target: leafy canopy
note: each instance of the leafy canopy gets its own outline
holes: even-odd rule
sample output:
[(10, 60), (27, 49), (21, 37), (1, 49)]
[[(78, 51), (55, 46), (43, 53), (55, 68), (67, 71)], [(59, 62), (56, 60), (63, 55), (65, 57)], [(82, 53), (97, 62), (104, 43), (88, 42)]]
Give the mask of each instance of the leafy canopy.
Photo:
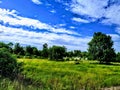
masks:
[(111, 36), (104, 34), (100, 32), (96, 32), (98, 33), (94, 33), (92, 40), (88, 43), (89, 47), (88, 51), (92, 59), (97, 60), (99, 60), (101, 64), (102, 63), (108, 63), (114, 60), (115, 60), (115, 52), (113, 47), (111, 46), (113, 46), (113, 42), (111, 38)]

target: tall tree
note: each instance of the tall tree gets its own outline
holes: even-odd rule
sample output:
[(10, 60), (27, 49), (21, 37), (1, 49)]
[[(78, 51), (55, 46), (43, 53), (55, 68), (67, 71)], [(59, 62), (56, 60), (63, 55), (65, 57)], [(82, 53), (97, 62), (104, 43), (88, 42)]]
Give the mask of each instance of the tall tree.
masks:
[(0, 48), (4, 48), (9, 49), (9, 46), (6, 44), (2, 42), (0, 42)]
[(7, 44), (9, 47), (10, 54), (11, 53), (13, 53), (13, 44), (14, 43), (10, 42)]
[(22, 46), (21, 47), (19, 43), (16, 43), (14, 46), (14, 50), (13, 48), (14, 54), (20, 55), (24, 55), (24, 48)]
[(49, 58), (53, 60), (63, 60), (63, 56), (64, 58), (66, 53), (66, 48), (63, 46), (64, 47), (58, 46), (51, 46), (53, 47), (49, 48)]
[(79, 50), (74, 50), (74, 56), (77, 57), (81, 57), (81, 51)]
[(110, 36), (102, 33), (100, 32), (96, 32), (98, 33), (94, 33), (92, 40), (88, 43), (89, 47), (88, 51), (90, 56), (91, 56), (91, 58), (95, 60), (99, 60), (101, 64), (102, 63), (108, 63), (115, 60), (115, 56), (116, 56), (113, 46), (113, 41), (112, 41)]
[(68, 51), (70, 52), (66, 52), (67, 57), (73, 57), (74, 56), (74, 52), (72, 51)]
[(43, 47), (42, 54), (43, 58), (48, 58), (48, 44), (46, 42), (44, 45), (43, 43)]
[(33, 54), (33, 48), (29, 45), (25, 47), (25, 52), (26, 56), (32, 56)]

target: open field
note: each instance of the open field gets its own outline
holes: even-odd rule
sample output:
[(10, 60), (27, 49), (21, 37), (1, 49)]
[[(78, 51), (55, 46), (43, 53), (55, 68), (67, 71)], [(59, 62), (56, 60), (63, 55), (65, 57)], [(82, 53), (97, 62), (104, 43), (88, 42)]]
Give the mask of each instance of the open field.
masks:
[[(18, 81), (11, 82), (10, 80), (6, 79), (1, 79), (0, 82), (1, 82), (0, 89), (3, 90), (42, 90), (98, 90), (103, 87), (119, 86), (120, 84), (120, 65), (116, 63), (115, 63), (111, 65), (101, 65), (96, 63), (98, 62), (94, 61), (81, 61), (80, 64), (76, 64), (72, 61), (60, 62), (52, 61), (37, 59), (19, 59), (18, 61), (24, 63), (22, 68), (23, 68), (22, 74), (23, 75), (19, 76)], [(5, 86), (6, 88), (6, 89), (4, 88)]]

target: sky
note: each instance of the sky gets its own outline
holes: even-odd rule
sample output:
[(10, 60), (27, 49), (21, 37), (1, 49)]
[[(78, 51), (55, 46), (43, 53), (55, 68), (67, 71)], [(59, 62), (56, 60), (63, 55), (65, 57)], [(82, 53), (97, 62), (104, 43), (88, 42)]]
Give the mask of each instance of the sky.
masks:
[(46, 42), (49, 46), (56, 45), (64, 46), (69, 50), (76, 50), (87, 51), (88, 47), (88, 42), (92, 39), (94, 32), (101, 32), (111, 36), (113, 41), (114, 41), (114, 47), (116, 52), (120, 52), (120, 4), (120, 0), (0, 0), (0, 41), (4, 42), (8, 42), (19, 43), (22, 45), (28, 45), (35, 46), (40, 49), (42, 49), (42, 45)]

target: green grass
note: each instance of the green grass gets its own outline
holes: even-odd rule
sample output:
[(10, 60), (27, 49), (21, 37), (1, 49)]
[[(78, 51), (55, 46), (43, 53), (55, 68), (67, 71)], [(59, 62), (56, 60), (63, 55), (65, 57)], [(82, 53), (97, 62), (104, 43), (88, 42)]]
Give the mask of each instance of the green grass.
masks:
[[(120, 67), (119, 63), (115, 63), (112, 65), (107, 65), (97, 64), (97, 62), (95, 61), (81, 61), (80, 64), (76, 64), (72, 61), (60, 62), (46, 60), (36, 59), (19, 59), (18, 61), (24, 63), (22, 68), (23, 68), (22, 74), (24, 75), (24, 80), (22, 77), (21, 80), (22, 81), (21, 83), (17, 81), (11, 81), (6, 79), (2, 79), (1, 80), (0, 82), (3, 83), (4, 81), (5, 85), (7, 85), (12, 89), (2, 89), (3, 84), (0, 86), (0, 90), (14, 90), (18, 87), (19, 89), (16, 90), (20, 90), (78, 90), (82, 89), (87, 90), (97, 90), (103, 87), (118, 86), (120, 85)], [(5, 80), (7, 81), (5, 82), (4, 80)], [(8, 85), (9, 84), (11, 85)]]

